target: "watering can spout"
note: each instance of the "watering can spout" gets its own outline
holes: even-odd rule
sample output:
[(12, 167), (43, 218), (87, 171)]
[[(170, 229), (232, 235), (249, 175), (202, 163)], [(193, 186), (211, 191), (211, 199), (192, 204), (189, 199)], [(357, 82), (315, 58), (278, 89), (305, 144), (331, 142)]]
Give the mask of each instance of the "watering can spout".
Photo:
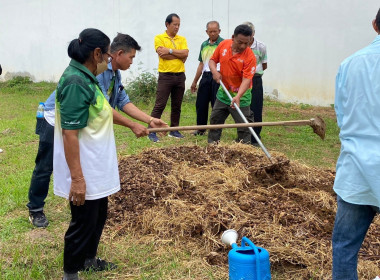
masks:
[(227, 229), (222, 235), (221, 239), (224, 244), (231, 246), (234, 248), (233, 245), (234, 243), (236, 247), (237, 246), (236, 241), (237, 243), (238, 234), (236, 230), (232, 229)]

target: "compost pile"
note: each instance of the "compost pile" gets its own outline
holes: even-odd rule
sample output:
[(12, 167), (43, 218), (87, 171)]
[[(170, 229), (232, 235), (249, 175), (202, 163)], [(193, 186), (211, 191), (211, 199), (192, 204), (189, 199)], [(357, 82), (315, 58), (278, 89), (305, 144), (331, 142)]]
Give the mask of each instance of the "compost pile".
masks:
[[(331, 238), (336, 209), (336, 198), (332, 189), (335, 174), (334, 170), (324, 170), (306, 166), (298, 162), (289, 161), (283, 154), (272, 152), (272, 156), (278, 164), (272, 165), (260, 149), (241, 144), (228, 145), (210, 145), (206, 147), (192, 146), (180, 146), (146, 150), (140, 154), (122, 158), (119, 163), (121, 191), (110, 199), (109, 223), (121, 234), (125, 231), (157, 240), (165, 240), (180, 241), (182, 247), (199, 255), (210, 265), (219, 265), (227, 270), (227, 253), (231, 249), (221, 243), (220, 238), (222, 232), (230, 228), (237, 229), (239, 237), (246, 236), (259, 246), (269, 250), (272, 274), (280, 275), (280, 279), (331, 279)], [(378, 273), (380, 265), (380, 221), (378, 217), (370, 228), (360, 252), (359, 275), (365, 279), (372, 279)]]

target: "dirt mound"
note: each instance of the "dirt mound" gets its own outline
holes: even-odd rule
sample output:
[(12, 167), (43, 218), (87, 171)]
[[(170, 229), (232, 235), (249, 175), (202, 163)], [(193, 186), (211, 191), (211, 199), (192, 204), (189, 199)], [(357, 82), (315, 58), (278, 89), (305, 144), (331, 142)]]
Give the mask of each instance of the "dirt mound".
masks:
[[(147, 150), (138, 155), (125, 157), (120, 160), (119, 165), (122, 189), (119, 193), (111, 197), (109, 215), (111, 225), (116, 227), (121, 233), (126, 230), (156, 239), (169, 240), (181, 240), (183, 247), (196, 248), (209, 264), (227, 266), (227, 255), (229, 248), (220, 243), (220, 235), (225, 229), (233, 228), (238, 231), (240, 238), (247, 235), (255, 244), (268, 250), (270, 254), (272, 272), (286, 279), (331, 279), (331, 236), (336, 209), (335, 196), (332, 190), (335, 173), (331, 170), (323, 170), (306, 166), (296, 162), (291, 162), (282, 154), (273, 152), (272, 156), (279, 164), (272, 165), (260, 150), (240, 144), (230, 146), (181, 146)], [(380, 264), (380, 250), (379, 245), (380, 222), (378, 218), (372, 226), (360, 252), (362, 260), (359, 266), (360, 275), (368, 280), (378, 272)]]

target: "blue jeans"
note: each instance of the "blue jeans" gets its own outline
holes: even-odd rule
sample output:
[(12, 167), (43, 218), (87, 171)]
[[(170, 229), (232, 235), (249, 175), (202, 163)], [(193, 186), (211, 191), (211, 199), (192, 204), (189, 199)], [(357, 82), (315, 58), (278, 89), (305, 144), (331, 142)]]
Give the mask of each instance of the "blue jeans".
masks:
[(53, 169), (53, 162), (54, 140), (54, 127), (49, 124), (44, 118), (40, 119), (37, 119), (36, 130), (36, 134), (38, 134), (40, 138), (39, 141), (39, 145), (37, 155), (35, 161), (35, 166), (31, 180), (28, 197), (29, 197), (29, 202), (27, 206), (31, 212), (41, 211), (43, 209), (48, 192), (50, 180)]
[(373, 206), (352, 204), (344, 201), (341, 197), (337, 196), (337, 201), (338, 207), (336, 215), (332, 238), (333, 256), (333, 280), (358, 280), (357, 269), (358, 253), (369, 227), (372, 222), (374, 217), (379, 210), (379, 208)]

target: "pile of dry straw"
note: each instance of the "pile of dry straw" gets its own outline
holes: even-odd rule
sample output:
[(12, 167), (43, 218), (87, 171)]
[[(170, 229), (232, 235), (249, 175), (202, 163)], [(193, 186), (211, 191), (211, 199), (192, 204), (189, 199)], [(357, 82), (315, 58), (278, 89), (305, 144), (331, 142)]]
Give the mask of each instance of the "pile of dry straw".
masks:
[[(229, 249), (220, 242), (220, 236), (223, 231), (230, 228), (237, 229), (240, 237), (247, 236), (257, 245), (269, 250), (272, 274), (278, 279), (331, 279), (331, 237), (336, 208), (335, 196), (332, 189), (335, 172), (331, 170), (323, 170), (306, 166), (296, 162), (291, 162), (282, 154), (272, 152), (272, 156), (280, 163), (272, 166), (261, 150), (240, 144), (225, 146), (183, 146), (148, 150), (138, 155), (126, 157), (120, 160), (119, 166), (122, 185), (122, 190), (111, 199), (110, 214), (111, 225), (118, 229), (121, 233), (126, 230), (157, 242), (180, 242), (182, 246), (211, 265), (221, 266), (222, 275), (227, 279), (228, 271), (227, 254)], [(379, 272), (380, 260), (380, 219), (378, 218), (370, 229), (360, 253), (359, 272), (362, 279), (371, 279)]]

